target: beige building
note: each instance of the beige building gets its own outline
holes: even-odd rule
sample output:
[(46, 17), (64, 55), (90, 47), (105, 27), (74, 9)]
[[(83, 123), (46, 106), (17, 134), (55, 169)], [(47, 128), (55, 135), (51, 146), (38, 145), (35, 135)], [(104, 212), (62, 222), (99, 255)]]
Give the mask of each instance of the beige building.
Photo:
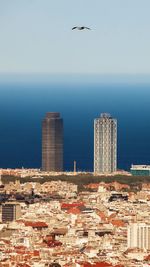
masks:
[(128, 244), (128, 248), (138, 248), (148, 250), (150, 250), (150, 226), (149, 224), (141, 223), (133, 223), (128, 226), (128, 241), (127, 239)]

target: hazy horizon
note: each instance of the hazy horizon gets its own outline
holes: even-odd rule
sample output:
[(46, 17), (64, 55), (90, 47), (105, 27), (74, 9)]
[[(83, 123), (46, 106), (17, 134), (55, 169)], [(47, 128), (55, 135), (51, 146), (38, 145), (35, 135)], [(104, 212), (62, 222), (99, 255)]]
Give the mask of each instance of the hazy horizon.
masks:
[(114, 83), (119, 84), (126, 83), (145, 84), (149, 84), (150, 82), (150, 74), (95, 74), (82, 74), (76, 73), (72, 74), (62, 73), (57, 73), (53, 74), (49, 73), (0, 73), (0, 83), (12, 83), (10, 82), (17, 83), (26, 83), (30, 82), (37, 83), (35, 82), (48, 83), (52, 83), (50, 82), (57, 83), (83, 83), (88, 84), (88, 83), (92, 84), (98, 83), (96, 84), (103, 83), (110, 83), (108, 84)]

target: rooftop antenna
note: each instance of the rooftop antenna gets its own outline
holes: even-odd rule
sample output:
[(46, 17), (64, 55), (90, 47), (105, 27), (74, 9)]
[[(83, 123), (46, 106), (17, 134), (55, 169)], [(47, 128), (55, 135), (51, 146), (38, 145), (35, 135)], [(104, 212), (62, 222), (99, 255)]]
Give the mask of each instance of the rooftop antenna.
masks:
[(2, 175), (0, 171), (0, 185), (2, 185)]
[(76, 161), (74, 161), (74, 173), (76, 173)]

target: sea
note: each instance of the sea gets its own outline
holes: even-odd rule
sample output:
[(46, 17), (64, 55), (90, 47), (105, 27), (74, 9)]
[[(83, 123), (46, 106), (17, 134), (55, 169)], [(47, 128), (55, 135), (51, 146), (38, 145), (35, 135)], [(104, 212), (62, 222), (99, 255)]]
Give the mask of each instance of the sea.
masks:
[(41, 168), (41, 124), (46, 112), (60, 112), (64, 122), (64, 171), (72, 171), (74, 159), (77, 163), (77, 171), (93, 171), (94, 122), (94, 119), (99, 117), (101, 113), (109, 113), (118, 120), (118, 169), (130, 170), (131, 164), (150, 164), (150, 80), (110, 78), (106, 77), (99, 78), (95, 77), (89, 78), (89, 76), (80, 77), (54, 76), (50, 78), (43, 76), (40, 79), (38, 75), (31, 76), (27, 75), (20, 78), (20, 76), (9, 76), (5, 75), (0, 77), (0, 168)]

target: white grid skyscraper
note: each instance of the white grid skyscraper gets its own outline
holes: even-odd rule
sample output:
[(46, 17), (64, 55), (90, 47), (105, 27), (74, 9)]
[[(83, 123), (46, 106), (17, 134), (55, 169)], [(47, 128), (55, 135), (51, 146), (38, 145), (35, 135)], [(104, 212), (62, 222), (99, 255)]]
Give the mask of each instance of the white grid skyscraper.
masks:
[(141, 223), (133, 223), (128, 226), (127, 244), (128, 248), (139, 248), (143, 249), (150, 250), (150, 226), (149, 224)]
[(117, 120), (111, 117), (111, 115), (106, 113), (102, 113), (100, 117), (94, 120), (94, 172), (97, 173), (102, 173), (106, 174), (115, 172), (117, 169)]

